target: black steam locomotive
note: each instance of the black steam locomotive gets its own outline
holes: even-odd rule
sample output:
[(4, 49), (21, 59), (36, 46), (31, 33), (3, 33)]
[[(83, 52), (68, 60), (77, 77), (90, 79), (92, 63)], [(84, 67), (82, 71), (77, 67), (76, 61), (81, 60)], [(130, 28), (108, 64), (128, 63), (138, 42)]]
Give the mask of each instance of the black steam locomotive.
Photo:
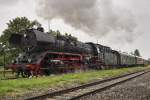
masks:
[(119, 52), (115, 50), (113, 50), (109, 47), (98, 44), (92, 43), (93, 42), (84, 43), (79, 41), (75, 38), (70, 35), (62, 36), (58, 34), (55, 36), (50, 33), (44, 33), (42, 28), (37, 28), (39, 29), (28, 29), (21, 32), (20, 33), (12, 34), (10, 38), (10, 44), (11, 44), (16, 47), (23, 48), (21, 49), (25, 51), (24, 52), (23, 54), (16, 58), (17, 62), (10, 65), (12, 69), (16, 69), (21, 67), (19, 66), (25, 66), (23, 67), (27, 68), (37, 74), (47, 73), (47, 74), (51, 73), (60, 72), (68, 72), (83, 69), (81, 70), (92, 69), (105, 69), (123, 66), (146, 65), (149, 62), (139, 57)]

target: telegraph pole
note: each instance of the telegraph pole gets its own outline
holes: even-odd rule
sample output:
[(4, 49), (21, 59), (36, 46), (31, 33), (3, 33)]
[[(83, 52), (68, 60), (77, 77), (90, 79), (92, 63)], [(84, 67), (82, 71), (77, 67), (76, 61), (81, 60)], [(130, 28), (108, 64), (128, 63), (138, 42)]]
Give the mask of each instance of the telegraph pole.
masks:
[(48, 20), (48, 29), (50, 32), (50, 20)]
[(5, 49), (6, 45), (5, 45), (1, 42), (0, 44), (1, 50), (3, 54), (3, 66), (4, 70), (3, 75), (5, 78), (5, 64), (6, 60)]
[(4, 45), (2, 46), (4, 58), (3, 57), (4, 61), (3, 63), (5, 63), (3, 64), (4, 70), (4, 78), (5, 76), (5, 65), (6, 60), (5, 49), (6, 45), (2, 44)]
[(6, 64), (5, 66), (6, 59), (5, 52), (3, 49), (4, 57), (4, 63), (3, 61), (4, 65), (3, 63), (4, 69), (4, 78), (5, 76), (5, 68)]

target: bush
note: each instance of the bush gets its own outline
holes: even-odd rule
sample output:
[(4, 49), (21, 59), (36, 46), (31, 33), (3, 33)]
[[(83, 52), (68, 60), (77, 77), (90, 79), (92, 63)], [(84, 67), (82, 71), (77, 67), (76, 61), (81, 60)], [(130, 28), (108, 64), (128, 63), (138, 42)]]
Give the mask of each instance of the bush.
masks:
[(0, 56), (0, 66), (3, 66), (3, 62), (4, 62), (3, 56)]

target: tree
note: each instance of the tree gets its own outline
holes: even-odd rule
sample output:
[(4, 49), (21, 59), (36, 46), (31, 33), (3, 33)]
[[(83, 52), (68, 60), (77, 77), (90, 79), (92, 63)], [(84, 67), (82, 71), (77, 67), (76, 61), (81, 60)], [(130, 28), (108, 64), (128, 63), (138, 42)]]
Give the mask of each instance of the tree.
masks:
[(137, 48), (134, 52), (135, 57), (136, 56), (140, 56), (139, 50)]
[(57, 36), (57, 32), (52, 30), (51, 30), (47, 33), (52, 35), (54, 36)]
[[(15, 18), (11, 20), (9, 20), (9, 22), (7, 24), (7, 29), (4, 30), (2, 35), (0, 37), (0, 42), (4, 43), (2, 44), (7, 46), (6, 47), (6, 48), (10, 48), (11, 50), (11, 45), (9, 43), (9, 39), (11, 35), (11, 34), (20, 32), (20, 31), (30, 28), (41, 26), (41, 25), (37, 20), (31, 21), (27, 18), (25, 17), (19, 17)], [(12, 53), (8, 54), (7, 52), (6, 56), (7, 58), (12, 59), (12, 57), (16, 57), (14, 56), (16, 55), (20, 52), (22, 51), (18, 48), (18, 49), (11, 51), (10, 52)], [(2, 55), (1, 53), (0, 58)], [(10, 55), (11, 54), (13, 55)]]
[(32, 21), (31, 21), (25, 17), (17, 17), (17, 18), (10, 20), (9, 23), (7, 23), (8, 28), (3, 31), (3, 33), (0, 38), (0, 42), (2, 42), (6, 44), (8, 46), (9, 45), (8, 41), (11, 35), (11, 34), (20, 32), (21, 31), (29, 28), (33, 28), (34, 26), (38, 26), (37, 27), (42, 25), (36, 20)]
[(132, 52), (129, 53), (132, 55), (134, 55), (134, 53)]

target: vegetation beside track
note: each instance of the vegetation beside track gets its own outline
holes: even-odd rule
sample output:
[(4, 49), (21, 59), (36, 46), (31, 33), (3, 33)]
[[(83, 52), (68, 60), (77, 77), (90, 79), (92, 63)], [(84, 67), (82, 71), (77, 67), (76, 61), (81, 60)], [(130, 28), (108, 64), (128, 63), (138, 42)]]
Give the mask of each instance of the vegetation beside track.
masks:
[(15, 78), (16, 76), (16, 74), (14, 72), (13, 74), (11, 70), (5, 70), (5, 73), (2, 69), (2, 72), (0, 69), (0, 80), (3, 79), (11, 78)]
[(83, 84), (94, 80), (101, 79), (114, 76), (120, 75), (126, 73), (127, 73), (144, 69), (150, 68), (150, 67), (133, 67), (131, 68), (112, 69), (110, 70), (90, 71), (77, 73), (73, 73), (61, 75), (56, 75), (45, 77), (41, 77), (29, 79), (23, 79), (7, 80), (0, 80), (0, 95), (9, 95), (7, 94), (19, 95), (25, 93), (27, 91), (31, 91), (37, 89), (45, 89), (50, 88), (61, 87), (71, 85), (72, 87), (72, 84)]
[(3, 66), (0, 65), (0, 71), (2, 71), (4, 69)]
[[(0, 66), (0, 79), (3, 79), (15, 77), (15, 73), (12, 73), (12, 70), (5, 70), (5, 72), (3, 67), (4, 66)], [(5, 73), (5, 76), (4, 74)]]

